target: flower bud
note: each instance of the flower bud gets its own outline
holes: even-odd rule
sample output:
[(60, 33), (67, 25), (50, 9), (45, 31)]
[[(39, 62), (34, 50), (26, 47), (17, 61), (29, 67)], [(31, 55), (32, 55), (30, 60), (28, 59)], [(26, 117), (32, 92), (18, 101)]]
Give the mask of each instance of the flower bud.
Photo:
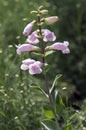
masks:
[(52, 24), (58, 21), (58, 17), (56, 16), (51, 16), (53, 17), (49, 17), (45, 18), (45, 22), (48, 24)]
[(27, 24), (23, 31), (23, 35), (28, 36), (30, 33), (34, 25), (35, 21), (30, 22), (32, 23)]
[(41, 10), (40, 13), (43, 14), (47, 14), (48, 12), (48, 10)]
[(29, 13), (33, 14), (37, 14), (37, 11), (32, 11)]

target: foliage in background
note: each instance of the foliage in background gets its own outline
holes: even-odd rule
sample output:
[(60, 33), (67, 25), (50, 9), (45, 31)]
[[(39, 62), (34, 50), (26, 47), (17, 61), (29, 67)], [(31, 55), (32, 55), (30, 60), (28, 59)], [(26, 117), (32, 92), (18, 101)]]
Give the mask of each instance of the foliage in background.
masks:
[[(31, 129), (34, 130), (34, 126), (36, 130), (40, 129), (39, 121), (41, 116), (40, 111), (40, 109), (38, 114), (33, 111), (40, 108), (39, 106), (41, 106), (39, 101), (36, 107), (36, 102), (31, 92), (28, 93), (29, 90), (28, 85), (22, 84), (21, 80), (22, 74), (19, 70), (20, 62), (18, 57), (16, 56), (15, 58), (15, 53), (16, 53), (14, 48), (15, 44), (18, 44), (24, 41), (24, 38), (21, 33), (24, 27), (27, 23), (27, 21), (31, 20), (33, 17), (33, 15), (29, 15), (29, 11), (33, 10), (31, 8), (36, 9), (39, 5), (43, 5), (49, 9), (50, 13), (50, 14), (54, 14), (59, 16), (59, 22), (53, 26), (54, 29), (55, 27), (55, 33), (57, 36), (57, 40), (63, 40), (69, 37), (70, 44), (71, 48), (71, 52), (70, 56), (66, 57), (60, 54), (59, 55), (55, 60), (52, 55), (49, 61), (51, 64), (52, 58), (55, 64), (52, 65), (52, 72), (49, 74), (50, 78), (54, 77), (56, 73), (60, 73), (65, 74), (65, 79), (73, 84), (85, 92), (86, 76), (85, 65), (86, 67), (86, 54), (85, 50), (86, 32), (86, 19), (85, 14), (86, 10), (85, 6), (86, 4), (85, 0), (75, 0), (77, 1), (71, 0), (52, 0), (40, 0), (30, 0), (32, 1), (24, 0), (1, 0), (0, 3), (0, 130), (10, 130), (8, 129), (17, 130), (27, 130)], [(86, 117), (85, 110), (85, 105), (84, 103), (82, 111), (79, 112), (79, 117), (78, 119), (78, 114), (76, 120), (77, 118), (80, 123), (80, 125), (84, 123), (83, 119)], [(25, 74), (23, 77), (26, 78), (22, 81), (25, 81), (30, 78)], [(78, 123), (77, 121), (75, 130), (78, 130)], [(29, 103), (23, 103), (25, 99)], [(83, 129), (84, 130), (85, 130), (86, 126), (84, 124)], [(68, 93), (68, 95), (71, 90), (71, 88), (70, 88)], [(65, 83), (61, 85), (66, 86)], [(84, 116), (82, 120), (80, 117)], [(33, 122), (34, 120), (35, 124), (33, 126)], [(80, 130), (83, 128), (81, 126), (81, 128), (79, 127)], [(18, 75), (21, 75), (19, 79)], [(61, 84), (59, 82), (59, 87)], [(32, 100), (30, 101), (31, 96)], [(23, 98), (23, 94), (25, 95)], [(61, 80), (64, 80), (64, 76), (63, 79)], [(55, 69), (58, 68), (60, 69)], [(67, 85), (68, 87), (68, 82)], [(29, 126), (28, 124), (29, 121)], [(52, 30), (52, 26), (51, 29)]]
[[(53, 70), (55, 70), (55, 73), (59, 72), (65, 74), (65, 79), (74, 85), (81, 94), (82, 97), (85, 97), (86, 93), (86, 71), (83, 70), (85, 70), (86, 62), (86, 27), (86, 13), (85, 15), (86, 10), (85, 5), (86, 7), (86, 1), (84, 0), (65, 0), (67, 1), (61, 0), (53, 0), (55, 1), (49, 0), (51, 3), (50, 8), (51, 8), (54, 10), (55, 14), (59, 16), (59, 24), (58, 22), (56, 26), (57, 40), (61, 41), (60, 40), (68, 39), (69, 43), (70, 41), (70, 46), (71, 52), (69, 56), (67, 57), (61, 54), (60, 53), (58, 57), (56, 53), (57, 59), (52, 59), (54, 60), (56, 64), (53, 65)], [(58, 70), (54, 69), (58, 67), (60, 69)], [(55, 6), (52, 8), (52, 4)], [(51, 14), (53, 12), (52, 10)]]
[[(32, 8), (37, 8), (39, 5), (39, 1), (37, 4), (35, 0), (30, 2), (22, 0), (12, 0), (14, 1), (8, 0), (1, 0), (0, 3), (0, 130), (10, 130), (8, 129), (15, 130), (36, 130), (40, 129), (40, 126), (39, 121), (41, 117), (41, 101), (37, 102), (37, 99), (36, 102), (33, 96), (33, 92), (30, 91), (29, 84), (29, 80), (31, 83), (31, 80), (28, 75), (28, 73), (24, 75), (19, 69), (20, 64), (20, 60), (18, 58), (18, 56), (15, 56), (16, 52), (15, 48), (15, 44), (18, 44), (24, 41), (21, 33), (23, 29), (24, 25), (28, 24), (27, 23), (27, 19), (31, 20), (33, 16), (31, 14), (29, 17), (29, 13)], [(45, 3), (43, 0), (41, 4)], [(20, 42), (20, 37), (22, 37), (21, 40)], [(32, 3), (35, 2), (35, 4)], [(36, 94), (35, 98), (37, 96)]]
[(76, 111), (75, 119), (74, 117), (72, 121), (73, 127), (72, 129), (75, 130), (86, 130), (86, 98), (83, 102), (83, 104), (81, 110), (82, 111)]

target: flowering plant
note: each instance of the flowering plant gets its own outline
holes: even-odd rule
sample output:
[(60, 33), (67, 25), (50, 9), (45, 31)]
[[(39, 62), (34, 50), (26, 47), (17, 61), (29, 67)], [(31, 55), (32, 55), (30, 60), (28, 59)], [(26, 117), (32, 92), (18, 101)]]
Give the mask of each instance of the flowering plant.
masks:
[[(62, 117), (62, 115), (64, 112), (65, 106), (60, 95), (56, 89), (55, 88), (56, 79), (57, 81), (61, 76), (62, 75), (57, 75), (51, 87), (49, 85), (47, 78), (46, 66), (48, 66), (48, 64), (46, 60), (46, 56), (50, 55), (51, 54), (55, 51), (60, 51), (64, 54), (66, 54), (70, 53), (69, 46), (68, 48), (69, 44), (68, 41), (61, 42), (55, 42), (57, 36), (55, 36), (54, 32), (53, 32), (48, 29), (43, 29), (42, 26), (44, 24), (50, 24), (50, 25), (58, 21), (58, 17), (56, 16), (49, 17), (45, 18), (42, 18), (42, 14), (43, 15), (48, 13), (48, 10), (43, 10), (42, 8), (44, 7), (40, 6), (37, 11), (33, 11), (30, 13), (33, 13), (37, 15), (37, 20), (32, 21), (31, 23), (27, 24), (23, 31), (23, 35), (26, 36), (26, 40), (24, 44), (17, 46), (17, 54), (20, 55), (24, 52), (32, 52), (36, 51), (39, 55), (40, 53), (40, 57), (39, 61), (35, 59), (28, 58), (28, 59), (23, 60), (20, 68), (25, 71), (28, 70), (29, 74), (32, 75), (41, 74), (44, 76), (45, 84), (45, 91), (41, 88), (39, 87), (43, 94), (45, 94), (46, 98), (49, 100), (50, 106), (51, 107), (46, 110), (44, 108), (44, 111), (46, 118), (41, 121), (42, 125), (48, 130), (60, 130), (62, 129), (67, 130), (71, 130), (71, 127), (70, 120), (66, 120), (66, 121), (65, 125), (60, 126), (62, 125), (59, 122), (60, 117)], [(33, 28), (36, 24), (37, 29), (32, 32)], [(49, 41), (50, 45), (48, 46), (47, 44)], [(52, 42), (54, 42), (55, 43), (52, 44)]]

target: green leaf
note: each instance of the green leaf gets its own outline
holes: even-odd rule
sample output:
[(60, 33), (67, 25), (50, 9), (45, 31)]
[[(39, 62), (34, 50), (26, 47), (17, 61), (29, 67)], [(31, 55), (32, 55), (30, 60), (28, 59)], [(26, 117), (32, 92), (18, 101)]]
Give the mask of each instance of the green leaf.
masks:
[(70, 121), (74, 119), (76, 115), (76, 113), (75, 113), (71, 115), (68, 120)]
[(42, 56), (42, 54), (37, 52), (33, 52), (31, 53), (37, 56)]
[(39, 88), (38, 85), (34, 84), (33, 84), (29, 85), (29, 86), (34, 89), (38, 89)]
[(64, 130), (71, 130), (71, 124), (67, 124), (66, 129)]
[(3, 111), (0, 111), (0, 115), (6, 118), (7, 118), (7, 117)]
[(48, 51), (45, 53), (45, 57), (46, 57), (50, 55), (56, 51), (54, 51), (50, 50), (52, 51)]
[(30, 86), (31, 88), (40, 90), (43, 94), (44, 95), (48, 98), (48, 96), (44, 90), (42, 88), (35, 84), (31, 84)]
[(50, 90), (50, 94), (51, 93), (55, 90), (55, 84), (58, 79), (63, 75), (59, 74), (57, 75), (56, 75), (55, 79)]
[(56, 111), (58, 115), (61, 115), (64, 109), (64, 105), (63, 101), (61, 97), (58, 93), (57, 91), (55, 94), (55, 103)]
[(47, 118), (53, 119), (54, 117), (54, 115), (52, 111), (47, 109), (44, 109), (44, 113)]
[(46, 119), (41, 122), (44, 127), (48, 130), (57, 130), (55, 122), (51, 120)]

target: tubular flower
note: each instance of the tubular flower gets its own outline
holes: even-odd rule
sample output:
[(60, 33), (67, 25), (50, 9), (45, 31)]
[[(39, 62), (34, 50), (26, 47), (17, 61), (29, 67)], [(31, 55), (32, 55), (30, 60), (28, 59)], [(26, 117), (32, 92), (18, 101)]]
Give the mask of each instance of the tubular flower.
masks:
[(44, 38), (42, 39), (46, 42), (51, 41), (55, 41), (56, 37), (54, 34), (54, 33), (47, 29), (44, 29), (43, 32)]
[(34, 25), (34, 21), (30, 23), (26, 25), (26, 26), (23, 31), (23, 35), (28, 36), (30, 33)]
[(52, 24), (58, 21), (58, 17), (56, 16), (51, 16), (53, 17), (49, 17), (45, 18), (45, 22), (48, 24)]
[(22, 44), (24, 45), (17, 46), (17, 54), (19, 54), (19, 56), (22, 52), (29, 51), (33, 51), (38, 50), (39, 47), (34, 46), (29, 44)]
[(62, 51), (63, 54), (67, 54), (71, 52), (70, 51), (68, 47), (69, 43), (66, 41), (62, 42), (64, 43), (58, 42), (57, 42), (52, 45), (48, 47), (49, 49), (58, 50)]
[(31, 75), (38, 74), (42, 73), (41, 64), (41, 62), (40, 61), (36, 61), (36, 62), (30, 65), (29, 66), (29, 72)]
[(36, 31), (34, 32), (30, 35), (28, 37), (26, 41), (31, 44), (35, 44), (39, 43), (39, 40), (37, 38), (37, 32)]
[(29, 69), (29, 65), (34, 63), (35, 61), (35, 60), (28, 58), (30, 59), (26, 59), (22, 61), (22, 64), (20, 68), (22, 69), (20, 70), (28, 70)]
[(22, 63), (21, 68), (20, 66), (21, 70), (29, 70), (29, 73), (32, 75), (36, 74), (40, 74), (42, 71), (41, 66), (42, 68), (42, 63), (40, 61), (36, 61), (32, 59), (25, 59), (27, 60), (23, 60)]

